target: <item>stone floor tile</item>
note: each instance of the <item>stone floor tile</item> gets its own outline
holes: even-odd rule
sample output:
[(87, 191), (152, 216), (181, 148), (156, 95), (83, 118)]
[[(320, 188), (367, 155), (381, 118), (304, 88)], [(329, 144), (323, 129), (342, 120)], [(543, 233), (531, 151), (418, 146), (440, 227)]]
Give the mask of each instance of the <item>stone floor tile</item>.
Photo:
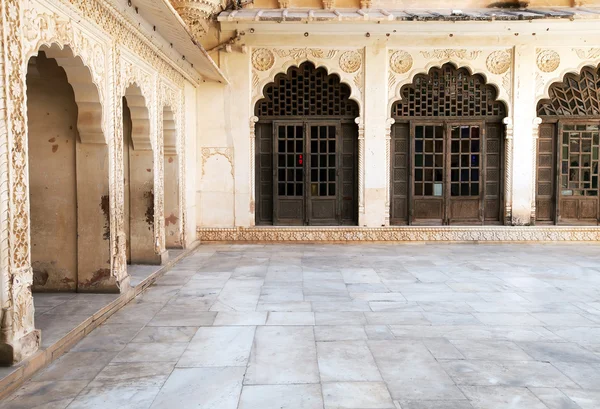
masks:
[(323, 400), (322, 396), (321, 385), (317, 384), (307, 384), (303, 385), (247, 385), (243, 387), (239, 404), (238, 409), (323, 409)]
[(177, 362), (177, 361), (183, 353), (187, 346), (187, 343), (130, 343), (114, 358), (112, 362)]
[(198, 311), (184, 305), (167, 305), (162, 309), (160, 310), (148, 324), (150, 326), (205, 326), (212, 325), (217, 314), (216, 312)]
[(346, 312), (315, 312), (315, 321), (316, 325), (363, 325), (367, 324), (366, 318), (363, 312)]
[(315, 318), (313, 312), (270, 312), (267, 318), (266, 325), (273, 325), (277, 326), (288, 325), (315, 325)]
[(423, 311), (423, 308), (415, 302), (399, 301), (400, 302), (390, 301), (371, 301), (369, 303), (370, 309), (374, 312), (398, 312), (407, 311), (418, 312)]
[(152, 327), (148, 326), (139, 331), (139, 332), (131, 342), (134, 343), (184, 343), (189, 342), (197, 331), (198, 327)]
[(395, 339), (395, 338), (388, 326), (384, 325), (364, 325), (364, 329), (367, 335), (368, 339), (373, 340), (384, 340)]
[(314, 334), (312, 327), (304, 326), (266, 326), (257, 327), (247, 372), (244, 382), (245, 385), (266, 384), (289, 384), (316, 383), (320, 382)]
[(550, 409), (583, 409), (572, 400), (564, 393), (560, 390), (556, 388), (527, 388)]
[(69, 381), (45, 381), (41, 382), (35, 381), (30, 381), (26, 383), (10, 396), (0, 403), (0, 407), (4, 409), (28, 409), (41, 407), (51, 409), (65, 409), (79, 393), (85, 388), (89, 381), (87, 380), (71, 380)]
[(346, 284), (363, 283), (381, 283), (381, 280), (378, 274), (371, 268), (367, 268), (345, 269), (345, 268), (340, 270), (344, 281)]
[(381, 381), (382, 379), (376, 364), (370, 351), (367, 345), (364, 341), (341, 341), (337, 342), (317, 342), (317, 352), (319, 369), (322, 382), (351, 381)]
[(328, 301), (313, 301), (312, 304), (313, 311), (317, 312), (336, 311), (342, 312), (363, 311), (371, 311), (371, 309), (368, 302), (362, 301), (336, 301), (332, 302)]
[(394, 409), (395, 407), (384, 382), (335, 382), (333, 383), (325, 383), (322, 385), (325, 409)]
[(81, 352), (90, 351), (101, 352), (120, 351), (133, 339), (140, 330), (139, 325), (125, 324), (115, 324), (105, 323), (94, 330), (75, 345), (71, 350)]
[(580, 327), (581, 326), (598, 326), (599, 324), (595, 323), (589, 319), (585, 318), (580, 314), (568, 313), (532, 313), (531, 315), (537, 319), (543, 322), (544, 325), (553, 326), (559, 325), (562, 326)]
[(566, 328), (558, 326), (548, 326), (548, 330), (549, 330), (557, 336), (563, 341), (568, 341), (575, 342), (581, 344), (593, 344), (600, 343), (600, 327), (580, 327)]
[(234, 326), (230, 327), (200, 327), (177, 363), (177, 367), (211, 367), (246, 366), (248, 361), (254, 338), (255, 331), (255, 327), (251, 326)]
[(156, 314), (163, 308), (166, 301), (162, 302), (154, 302), (146, 301), (143, 299), (136, 299), (129, 303), (110, 317), (107, 323), (114, 324), (139, 324), (144, 325), (151, 321)]
[(442, 361), (440, 362), (444, 369), (458, 385), (491, 386), (549, 387), (578, 387), (575, 383), (549, 363), (530, 361)]
[(117, 352), (68, 352), (36, 375), (32, 380), (41, 382), (45, 381), (82, 380), (92, 380), (117, 354)]
[(366, 312), (365, 315), (368, 323), (372, 325), (430, 325), (430, 323), (421, 312)]
[(259, 302), (256, 307), (256, 311), (271, 312), (301, 312), (312, 311), (312, 304), (309, 302), (303, 301), (301, 302), (275, 302), (263, 303)]
[(575, 362), (553, 362), (553, 366), (555, 367), (575, 382), (582, 388), (587, 389), (600, 389), (600, 364), (595, 364)]
[(145, 409), (149, 408), (155, 398), (160, 391), (160, 387), (142, 387), (144, 388), (108, 385), (109, 386), (92, 387), (88, 387), (79, 394), (68, 407), (76, 409), (97, 409), (114, 408)]
[(349, 293), (380, 293), (389, 292), (389, 290), (384, 284), (380, 283), (351, 283), (345, 285)]
[(479, 321), (486, 325), (499, 326), (503, 325), (518, 326), (542, 326), (545, 324), (528, 313), (483, 313), (479, 312), (473, 314)]
[(465, 359), (472, 360), (487, 360), (514, 361), (535, 360), (532, 356), (523, 351), (516, 343), (508, 341), (488, 340), (471, 340), (465, 339), (463, 340), (451, 340), (450, 342), (459, 350)]
[(175, 364), (172, 362), (125, 362), (123, 363), (110, 363), (99, 373), (89, 385), (91, 387), (96, 387), (113, 386), (138, 388), (149, 387), (161, 387), (173, 370)]
[(529, 355), (538, 361), (551, 362), (577, 362), (600, 363), (600, 355), (591, 352), (574, 343), (544, 342), (534, 342), (530, 343), (519, 343), (519, 346)]
[(474, 409), (548, 409), (533, 393), (526, 388), (495, 386), (461, 386), (461, 390), (469, 399)]
[(365, 340), (367, 339), (367, 335), (363, 326), (315, 326), (314, 329), (316, 341), (344, 341)]
[(470, 313), (461, 313), (439, 312), (424, 312), (423, 314), (426, 320), (428, 320), (433, 325), (459, 325), (463, 326), (468, 325), (482, 325), (482, 323)]
[[(600, 408), (600, 392), (598, 389), (594, 390), (570, 389), (562, 389), (562, 392), (566, 395), (582, 409), (595, 409)], [(551, 407), (550, 407), (550, 409), (555, 409)]]
[(458, 302), (434, 302), (430, 301), (428, 302), (417, 302), (418, 306), (424, 311), (428, 312), (451, 313), (470, 313), (475, 311), (474, 308), (465, 302), (460, 301)]
[(436, 359), (465, 359), (465, 356), (448, 340), (444, 338), (433, 338), (429, 339), (424, 339), (423, 343), (430, 352), (434, 357)]
[(410, 303), (407, 302), (405, 297), (401, 293), (397, 292), (385, 292), (381, 293), (373, 292), (359, 292), (355, 293), (350, 291), (350, 297), (354, 300), (361, 301), (389, 303), (394, 302), (405, 303), (413, 305), (416, 305), (416, 302)]
[(215, 326), (229, 326), (252, 325), (252, 326), (259, 325), (265, 325), (267, 318), (268, 312), (259, 312), (245, 311), (243, 312), (218, 312), (218, 313), (213, 324)]
[(450, 401), (438, 401), (428, 400), (416, 401), (408, 401), (396, 402), (398, 407), (401, 409), (474, 409), (470, 402), (466, 400)]
[(241, 367), (222, 367), (220, 368), (176, 368), (166, 381), (150, 408), (155, 409), (189, 408), (193, 407), (205, 409), (237, 409), (245, 368)]

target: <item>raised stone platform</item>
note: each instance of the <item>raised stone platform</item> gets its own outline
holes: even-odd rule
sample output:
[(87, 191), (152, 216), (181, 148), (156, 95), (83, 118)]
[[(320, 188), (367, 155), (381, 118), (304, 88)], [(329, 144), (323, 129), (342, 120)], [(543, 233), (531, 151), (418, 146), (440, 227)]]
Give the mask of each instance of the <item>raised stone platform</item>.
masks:
[(202, 242), (388, 242), (392, 241), (405, 242), (423, 241), (444, 242), (543, 242), (570, 241), (600, 241), (600, 227), (546, 226), (541, 227), (485, 226), (456, 227), (452, 226), (437, 226), (433, 227), (384, 227), (378, 228), (356, 227), (273, 227), (197, 228), (197, 238)]

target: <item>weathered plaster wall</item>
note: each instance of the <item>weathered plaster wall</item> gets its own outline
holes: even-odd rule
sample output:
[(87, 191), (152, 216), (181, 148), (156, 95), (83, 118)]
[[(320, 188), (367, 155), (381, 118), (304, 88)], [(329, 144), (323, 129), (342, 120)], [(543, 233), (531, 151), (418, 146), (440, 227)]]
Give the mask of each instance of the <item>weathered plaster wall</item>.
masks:
[(180, 227), (179, 188), (178, 184), (179, 178), (179, 159), (177, 153), (169, 153), (165, 152), (164, 165), (164, 205), (166, 245), (167, 248), (181, 248), (182, 244), (180, 238)]
[(186, 219), (184, 225), (186, 246), (196, 241), (196, 228), (198, 224), (197, 215), (199, 207), (196, 200), (197, 182), (199, 178), (199, 174), (197, 166), (197, 147), (199, 142), (203, 135), (203, 129), (199, 127), (198, 118), (200, 111), (197, 105), (197, 89), (191, 84), (186, 82), (184, 86), (184, 91), (183, 96), (184, 100), (185, 116), (183, 126), (184, 130), (184, 134), (181, 141), (184, 145), (179, 147), (180, 156), (183, 152), (184, 159), (185, 175), (181, 175), (181, 180), (185, 182), (182, 196), (185, 200)]
[(31, 254), (35, 291), (75, 291), (77, 287), (77, 196), (76, 173), (77, 110), (72, 89), (68, 83), (64, 70), (57, 65), (55, 61), (42, 54), (30, 61), (27, 75), (29, 126), (28, 142), (30, 167), (29, 171), (30, 187), (31, 233)]

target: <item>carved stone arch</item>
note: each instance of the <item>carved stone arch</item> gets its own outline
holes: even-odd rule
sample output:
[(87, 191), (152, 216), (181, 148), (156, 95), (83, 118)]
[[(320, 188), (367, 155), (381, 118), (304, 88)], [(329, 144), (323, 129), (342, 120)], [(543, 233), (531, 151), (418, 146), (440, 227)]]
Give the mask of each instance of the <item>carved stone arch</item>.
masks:
[(553, 81), (548, 84), (544, 93), (544, 97), (537, 100), (537, 113), (538, 117), (545, 116), (564, 116), (573, 117), (600, 116), (600, 65), (594, 65), (586, 64), (575, 72), (569, 71), (562, 76), (562, 80)]
[(543, 73), (538, 72), (536, 75), (536, 97), (535, 102), (537, 107), (541, 101), (551, 98), (550, 92), (552, 87), (556, 85), (564, 82), (568, 75), (576, 76), (581, 74), (582, 70), (587, 67), (594, 69), (598, 68), (600, 65), (600, 53), (596, 54), (592, 54), (593, 58), (584, 58), (583, 54), (579, 57), (583, 60), (575, 66), (567, 67), (562, 69), (558, 69), (550, 73)]
[(149, 107), (140, 87), (135, 83), (133, 83), (125, 89), (124, 96), (127, 102), (131, 115), (132, 126), (131, 137), (134, 149), (137, 150), (152, 150), (151, 124), (149, 111)]
[[(261, 91), (262, 98), (256, 101), (253, 105), (255, 115), (259, 117), (272, 116), (281, 116), (332, 115), (356, 118), (360, 117), (360, 103), (351, 97), (352, 91), (352, 86), (344, 82), (339, 74), (329, 72), (326, 67), (318, 66), (310, 61), (306, 61), (299, 64), (291, 64), (286, 71), (277, 73), (272, 80), (264, 85)], [(314, 70), (315, 75), (324, 75), (323, 83), (330, 86), (316, 91), (318, 95), (317, 101), (319, 105), (307, 104), (302, 105), (292, 104), (285, 105), (272, 101), (279, 98), (277, 86), (283, 86), (283, 82), (289, 82), (293, 76), (307, 74), (308, 70)], [(335, 91), (332, 87), (340, 86), (340, 93), (337, 106), (332, 102), (335, 97)], [(322, 113), (317, 112), (320, 108), (329, 107), (331, 112)], [(304, 84), (297, 84), (298, 88), (304, 86), (307, 92), (310, 85), (308, 81)], [(297, 98), (300, 90), (295, 90), (293, 94)], [(278, 112), (283, 106), (284, 112)]]
[[(390, 105), (391, 112), (393, 112), (398, 105), (404, 103), (410, 89), (415, 87), (415, 83), (421, 80), (425, 80), (433, 75), (439, 75), (443, 74), (444, 70), (451, 70), (455, 71), (457, 75), (464, 74), (476, 81), (475, 88), (479, 87), (488, 88), (482, 94), (488, 101), (489, 109), (490, 113), (485, 115), (508, 117), (510, 104), (498, 96), (501, 94), (500, 88), (492, 82), (488, 82), (486, 75), (483, 73), (475, 72), (471, 67), (450, 61), (439, 63), (429, 63), (425, 70), (410, 75), (406, 80), (400, 81), (396, 88), (395, 99), (391, 100)], [(469, 94), (475, 90), (468, 90)], [(466, 116), (477, 116), (481, 114)], [(419, 115), (410, 115), (413, 116), (421, 116)], [(452, 106), (451, 109), (456, 109)]]
[[(433, 61), (426, 64), (424, 68), (416, 68), (410, 71), (406, 77), (393, 86), (393, 93), (390, 97), (388, 103), (388, 113), (398, 101), (402, 99), (402, 90), (407, 86), (413, 84), (416, 78), (420, 76), (426, 76), (434, 69), (441, 69), (445, 66), (449, 65), (453, 67), (457, 70), (464, 70), (470, 76), (478, 76), (482, 78), (482, 83), (493, 88), (495, 93), (495, 100), (504, 104), (506, 111), (506, 117), (511, 116), (511, 104), (509, 100), (510, 94), (505, 83), (501, 85), (495, 82), (483, 69), (479, 69), (470, 64), (466, 61), (459, 61), (449, 58)], [(510, 74), (510, 69), (507, 74)]]
[(312, 58), (310, 53), (307, 53), (305, 58), (297, 59), (289, 59), (282, 63), (277, 69), (273, 69), (264, 79), (259, 79), (255, 74), (254, 79), (253, 95), (251, 105), (254, 108), (259, 101), (265, 98), (264, 92), (267, 86), (274, 82), (275, 78), (281, 75), (286, 75), (292, 67), (299, 67), (304, 64), (309, 63), (314, 65), (315, 69), (323, 68), (328, 75), (334, 75), (338, 77), (340, 82), (349, 88), (350, 92), (348, 98), (357, 104), (359, 113), (356, 117), (362, 116), (363, 105), (362, 100), (362, 93), (361, 89), (363, 80), (363, 69), (361, 65), (353, 80), (349, 81), (346, 75), (342, 74), (343, 69), (337, 69), (331, 61), (333, 60)]
[(78, 108), (77, 127), (82, 143), (108, 143), (104, 122), (103, 97), (103, 86), (104, 78), (99, 78), (98, 74), (94, 75), (93, 71), (80, 55), (67, 44), (54, 43), (41, 45), (35, 52), (31, 52), (28, 58), (36, 56), (42, 51), (49, 58), (53, 58), (65, 72), (69, 83), (73, 90), (76, 104)]

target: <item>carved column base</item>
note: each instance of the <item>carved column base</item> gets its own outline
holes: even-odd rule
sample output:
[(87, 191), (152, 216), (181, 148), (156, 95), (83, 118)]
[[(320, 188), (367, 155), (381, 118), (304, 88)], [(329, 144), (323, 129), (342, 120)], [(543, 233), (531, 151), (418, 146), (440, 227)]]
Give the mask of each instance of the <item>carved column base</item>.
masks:
[(20, 340), (14, 340), (7, 342), (0, 342), (0, 366), (9, 366), (14, 365), (22, 361), (37, 351), (41, 343), (41, 334), (40, 330), (33, 330), (19, 339)]

